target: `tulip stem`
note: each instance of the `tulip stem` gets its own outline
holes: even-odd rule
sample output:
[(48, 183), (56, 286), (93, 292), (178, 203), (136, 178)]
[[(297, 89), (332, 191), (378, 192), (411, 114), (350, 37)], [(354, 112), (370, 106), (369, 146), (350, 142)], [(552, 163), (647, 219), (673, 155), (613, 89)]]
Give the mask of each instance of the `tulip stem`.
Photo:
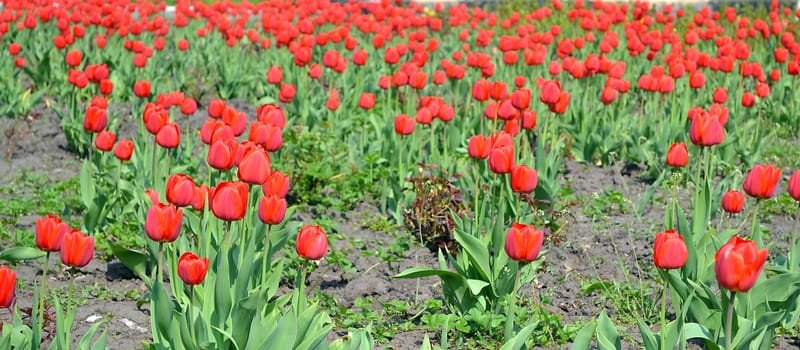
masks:
[(159, 242), (159, 248), (158, 265), (157, 269), (158, 273), (158, 281), (163, 284), (163, 242)]
[(725, 337), (726, 350), (732, 350), (731, 342), (732, 344), (732, 328), (734, 312), (734, 306), (735, 292), (730, 290), (730, 295), (728, 303), (726, 323), (725, 333)]
[(666, 320), (667, 302), (668, 278), (668, 271), (665, 270), (661, 270), (663, 282), (662, 298), (661, 307), (661, 330), (660, 328), (661, 349), (664, 350), (668, 349), (667, 345), (665, 341), (667, 324)]
[(515, 314), (516, 310), (515, 306), (516, 300), (516, 295), (518, 290), (520, 277), (520, 271), (522, 266), (518, 265), (517, 267), (513, 291), (511, 293), (508, 305), (506, 318), (504, 330), (504, 341), (507, 342), (512, 338), (514, 334), (514, 330)]
[(270, 252), (271, 248), (270, 234), (272, 225), (267, 225), (267, 228), (264, 249), (264, 257), (262, 261), (262, 283), (267, 281), (267, 271), (268, 261), (271, 256)]
[(750, 234), (751, 238), (756, 242), (758, 246), (763, 246), (762, 238), (761, 235), (761, 231), (758, 227), (758, 211), (761, 203), (761, 199), (758, 199), (754, 208), (753, 212), (753, 216)]
[(481, 184), (480, 171), (477, 164), (475, 166), (475, 213), (474, 211), (475, 217), (475, 237), (478, 237), (480, 234), (480, 226), (478, 226), (480, 215), (479, 211), (480, 209), (480, 201), (479, 201), (481, 193)]
[[(46, 254), (46, 259), (43, 270), (41, 282), (41, 291), (39, 303), (38, 317), (38, 321), (37, 325), (38, 329), (38, 334), (41, 335), (43, 327), (43, 316), (44, 314), (47, 283), (47, 272), (49, 267), (50, 257), (51, 252), (49, 250)], [(41, 339), (38, 339), (39, 343), (41, 346)]]
[(792, 231), (793, 233), (789, 248), (790, 253), (790, 257), (789, 262), (790, 262), (789, 269), (791, 271), (795, 271), (796, 265), (798, 265), (797, 254), (799, 253), (797, 250), (797, 243), (798, 236), (797, 231), (797, 224), (800, 219), (800, 203), (798, 203), (798, 211), (797, 216), (793, 225)]
[(189, 318), (188, 323), (191, 339), (195, 342), (198, 340), (195, 336), (194, 328), (193, 305), (193, 301), (194, 287), (192, 284), (190, 287), (190, 291), (189, 295), (190, 297), (190, 301), (188, 307), (188, 314)]
[(157, 167), (156, 169), (157, 161), (157, 155), (158, 147), (155, 136), (153, 139), (152, 166), (151, 169), (152, 172), (151, 187), (154, 190), (158, 190), (158, 188), (156, 184), (157, 174)]

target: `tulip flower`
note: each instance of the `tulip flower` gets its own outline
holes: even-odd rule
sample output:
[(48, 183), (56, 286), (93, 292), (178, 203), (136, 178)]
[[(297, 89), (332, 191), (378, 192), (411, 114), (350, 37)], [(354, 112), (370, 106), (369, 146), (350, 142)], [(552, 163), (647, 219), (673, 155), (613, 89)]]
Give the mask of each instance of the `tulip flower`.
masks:
[(222, 113), (225, 109), (227, 104), (225, 100), (215, 99), (210, 101), (207, 111), (209, 117), (214, 118), (221, 118)]
[(768, 199), (774, 196), (781, 173), (780, 169), (772, 165), (756, 165), (748, 173), (742, 186), (743, 189), (749, 196), (760, 199)]
[(515, 222), (512, 225), (507, 234), (504, 248), (506, 253), (511, 259), (519, 262), (528, 263), (536, 260), (541, 249), (544, 239), (544, 233), (540, 230), (536, 230), (533, 225), (528, 225)]
[(511, 172), (514, 162), (514, 150), (513, 146), (506, 146), (496, 147), (493, 145), (490, 151), (488, 159), (489, 159), (488, 163), (491, 171), (497, 174), (503, 174)]
[(130, 140), (120, 140), (116, 145), (114, 149), (114, 153), (115, 157), (122, 161), (127, 161), (131, 158), (134, 147), (134, 143)]
[(15, 300), (15, 295), (17, 278), (16, 277), (16, 272), (10, 269), (6, 266), (0, 266), (0, 308), (10, 308), (13, 304)]
[(97, 133), (103, 130), (106, 126), (108, 121), (106, 109), (94, 105), (90, 105), (87, 109), (84, 119), (84, 129), (89, 132)]
[(172, 205), (161, 203), (154, 203), (148, 211), (145, 222), (145, 232), (151, 240), (161, 243), (167, 243), (175, 241), (180, 233), (183, 217), (183, 210)]
[(283, 198), (287, 195), (289, 188), (289, 177), (281, 172), (276, 170), (270, 173), (266, 181), (262, 184), (262, 188), (264, 196), (277, 196)]
[(362, 93), (359, 99), (358, 105), (360, 108), (368, 110), (373, 108), (375, 104), (376, 100), (376, 98), (375, 94), (364, 92), (366, 93)]
[(269, 176), (271, 164), (270, 163), (270, 157), (268, 153), (259, 147), (254, 147), (245, 154), (239, 162), (237, 175), (240, 180), (246, 183), (259, 185), (265, 182)]
[(167, 124), (169, 119), (169, 115), (167, 111), (161, 106), (157, 104), (153, 103), (149, 103), (144, 107), (143, 117), (143, 121), (149, 133), (153, 135), (157, 135), (162, 128)]
[(519, 193), (529, 193), (536, 189), (538, 182), (538, 175), (536, 170), (523, 165), (512, 166), (511, 173), (511, 186), (513, 191)]
[(232, 168), (234, 163), (236, 150), (238, 145), (234, 139), (225, 139), (223, 140), (218, 140), (212, 143), (207, 155), (207, 161), (210, 166), (218, 170), (228, 170)]
[(296, 93), (296, 89), (295, 85), (291, 84), (282, 84), (280, 87), (279, 96), (279, 100), (284, 103), (290, 103), (292, 102), (294, 98)]
[(729, 190), (722, 195), (721, 201), (721, 205), (723, 210), (731, 214), (735, 214), (741, 212), (742, 209), (745, 202), (745, 196), (741, 192), (734, 190)]
[(149, 81), (143, 80), (139, 80), (141, 81), (136, 81), (134, 85), (134, 93), (137, 97), (141, 98), (145, 98), (150, 96), (150, 92), (151, 86)]
[(688, 251), (683, 236), (682, 236), (674, 230), (667, 230), (656, 235), (653, 251), (654, 257), (654, 263), (658, 268), (665, 269), (675, 269), (683, 267), (688, 258)]
[(743, 239), (737, 236), (733, 236), (730, 240), (717, 251), (715, 255), (715, 271), (720, 287), (735, 292), (747, 292), (754, 286), (765, 264), (767, 258), (768, 252), (766, 248), (759, 250), (755, 242), (750, 240)]
[(235, 181), (221, 182), (215, 188), (210, 189), (209, 200), (209, 206), (214, 215), (218, 218), (225, 221), (236, 221), (240, 220), (244, 217), (247, 207), (249, 193), (247, 184)]
[(90, 236), (85, 235), (77, 229), (72, 229), (65, 234), (62, 244), (60, 253), (62, 263), (75, 268), (81, 268), (87, 265), (92, 259), (94, 251), (94, 238)]
[(47, 252), (55, 252), (60, 251), (64, 235), (65, 235), (69, 228), (66, 223), (62, 222), (60, 218), (51, 214), (36, 220), (35, 242), (38, 248)]
[(281, 66), (271, 66), (268, 71), (267, 76), (267, 83), (276, 85), (281, 83), (283, 79), (283, 71)]
[(677, 143), (673, 143), (670, 147), (667, 154), (666, 160), (666, 164), (669, 166), (678, 168), (685, 167), (688, 162), (688, 151), (686, 145), (682, 142)]
[(156, 136), (156, 143), (160, 146), (168, 149), (177, 148), (180, 143), (180, 133), (179, 126), (173, 123), (169, 123), (164, 125), (158, 132)]
[(296, 239), (296, 251), (299, 256), (309, 260), (320, 260), (326, 253), (328, 249), (328, 241), (325, 233), (319, 225), (306, 225), (301, 228)]
[(194, 193), (195, 185), (194, 181), (191, 177), (184, 174), (174, 174), (169, 177), (166, 186), (166, 196), (168, 202), (178, 207), (183, 207), (191, 205), (194, 199)]
[(283, 220), (286, 212), (287, 204), (286, 200), (283, 198), (275, 195), (263, 196), (259, 202), (258, 211), (258, 218), (264, 223), (270, 225), (275, 225), (280, 224)]
[(800, 202), (800, 170), (796, 170), (789, 179), (788, 184), (788, 192), (792, 198), (796, 201)]
[(403, 114), (395, 116), (395, 132), (400, 135), (408, 135), (412, 134), (415, 128), (415, 120), (407, 115)]
[(116, 140), (116, 135), (113, 131), (104, 130), (97, 134), (95, 141), (95, 147), (102, 152), (106, 152), (111, 151), (113, 147)]
[(700, 146), (710, 146), (720, 144), (724, 138), (724, 130), (718, 117), (705, 112), (697, 114), (691, 121), (690, 130), (690, 139), (693, 144)]
[(285, 127), (287, 121), (284, 113), (280, 106), (273, 104), (265, 104), (257, 107), (257, 118), (259, 122), (266, 124), (275, 126), (283, 130)]
[(191, 286), (197, 285), (203, 282), (206, 276), (209, 264), (208, 258), (201, 258), (195, 254), (190, 252), (184, 252), (179, 259), (177, 270), (179, 276), (184, 283), (185, 284)]
[(193, 194), (193, 198), (191, 206), (195, 210), (203, 210), (205, 206), (205, 202), (209, 192), (209, 188), (203, 184), (199, 186), (195, 187)]

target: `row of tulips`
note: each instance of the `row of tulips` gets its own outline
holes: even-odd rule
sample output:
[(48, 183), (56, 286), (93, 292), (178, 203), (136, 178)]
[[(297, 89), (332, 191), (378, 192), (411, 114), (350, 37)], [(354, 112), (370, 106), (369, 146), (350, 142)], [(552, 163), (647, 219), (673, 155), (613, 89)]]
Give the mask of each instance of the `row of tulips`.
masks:
[[(47, 6), (21, 1), (3, 8), (0, 26), (16, 71), (24, 71), (39, 89), (47, 89), (67, 107), (61, 121), (72, 146), (89, 154), (81, 173), (85, 231), (95, 235), (114, 216), (136, 219), (150, 240), (146, 254), (118, 246), (112, 248), (151, 287), (153, 347), (259, 347), (270, 339), (269, 333), (251, 337), (253, 326), (305, 320), (319, 334), (297, 336), (291, 346), (309, 345), (302, 337), (318, 342), (329, 325), (324, 316), (305, 304), (303, 267), (299, 271), (290, 313), (287, 298), (278, 297), (267, 306), (254, 305), (255, 300), (273, 300), (285, 259), (271, 259), (288, 238), (288, 176), (273, 168), (274, 155), (282, 155), (283, 136), (288, 126), (324, 130), (349, 145), (356, 138), (355, 158), (369, 152), (368, 139), (380, 140), (381, 157), (395, 160), (397, 180), (414, 174), (411, 160), (440, 164), (446, 171), (471, 172), (473, 218), (452, 217), (461, 254), (440, 257), (438, 269), (413, 268), (397, 277), (441, 276), (450, 312), (465, 315), (473, 310), (505, 315), (504, 340), (523, 339), (537, 326), (517, 327), (515, 306), (519, 288), (533, 279), (544, 233), (530, 224), (551, 221), (540, 209), (557, 209), (561, 162), (567, 154), (581, 161), (609, 164), (619, 157), (648, 163), (661, 185), (672, 171), (661, 171), (664, 149), (677, 140), (689, 140), (701, 149), (696, 168), (693, 214), (689, 222), (673, 193), (664, 225), (685, 235), (687, 260), (680, 272), (663, 275), (674, 300), (689, 306), (669, 329), (681, 329), (685, 318), (694, 329), (718, 330), (722, 319), (711, 318), (720, 303), (710, 288), (710, 258), (720, 248), (719, 239), (735, 233), (712, 234), (708, 224), (716, 209), (711, 198), (732, 180), (713, 186), (719, 163), (753, 165), (759, 161), (765, 121), (779, 122), (791, 114), (769, 103), (794, 105), (793, 79), (799, 73), (798, 46), (791, 31), (797, 14), (773, 4), (767, 20), (738, 17), (735, 9), (719, 13), (706, 8), (687, 16), (684, 9), (652, 9), (648, 4), (560, 3), (503, 18), (480, 9), (455, 6), (428, 15), (418, 5), (306, 3), (288, 6), (279, 2), (209, 5), (181, 2), (172, 20), (158, 14), (164, 4), (136, 3), (136, 19), (119, 3)], [(188, 96), (189, 80), (207, 72), (219, 95), (204, 109), (209, 118), (198, 132), (207, 156), (195, 158), (192, 133), (170, 116), (176, 106), (184, 116), (197, 113), (200, 95)], [(133, 115), (143, 115), (138, 138), (118, 141), (113, 129), (120, 125), (106, 99), (133, 102)], [(314, 260), (324, 256), (328, 243), (319, 227), (302, 228), (295, 247), (301, 256)], [(775, 169), (756, 166), (742, 188), (760, 201), (773, 196)], [(761, 268), (749, 267), (747, 277), (730, 271), (725, 252), (717, 276), (725, 289), (735, 283), (741, 293)], [(239, 140), (248, 128), (247, 115), (226, 103), (233, 96), (259, 100), (256, 120), (250, 123), (246, 141)], [(394, 200), (395, 218), (412, 199), (400, 182), (381, 201)], [(687, 166), (689, 148), (678, 142), (666, 154), (667, 166)], [(165, 288), (165, 271), (170, 282), (190, 274), (189, 292), (172, 282), (171, 293)], [(796, 276), (790, 265), (785, 273), (774, 274), (762, 287)], [(762, 247), (756, 204), (751, 237)], [(791, 291), (768, 299), (785, 301), (797, 296)], [(92, 153), (113, 151), (119, 163)], [(262, 269), (248, 269), (244, 263), (260, 259)], [(104, 176), (109, 167), (117, 168), (116, 178)], [(204, 271), (215, 284), (200, 282)], [(35, 50), (44, 42), (56, 50)], [(751, 243), (730, 243), (753, 251)], [(738, 311), (752, 306), (739, 300)], [(207, 165), (207, 177), (196, 175)], [(723, 337), (705, 337), (711, 343)]]

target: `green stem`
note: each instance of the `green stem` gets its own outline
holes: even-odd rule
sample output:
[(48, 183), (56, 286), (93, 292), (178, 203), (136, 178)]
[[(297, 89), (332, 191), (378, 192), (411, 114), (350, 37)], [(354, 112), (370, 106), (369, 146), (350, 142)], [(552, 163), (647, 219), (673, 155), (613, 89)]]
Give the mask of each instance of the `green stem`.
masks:
[(763, 246), (762, 238), (761, 235), (761, 231), (758, 227), (758, 212), (761, 203), (761, 199), (758, 199), (753, 212), (753, 216), (750, 234), (751, 238), (756, 242), (759, 247)]
[(662, 271), (663, 285), (662, 295), (661, 310), (661, 327), (660, 331), (661, 347), (659, 347), (663, 350), (667, 350), (667, 345), (665, 341), (667, 324), (666, 320), (667, 302), (668, 278), (668, 271), (664, 270)]
[(157, 173), (157, 167), (156, 169), (157, 161), (157, 155), (158, 147), (155, 136), (153, 140), (152, 164), (151, 171), (152, 176), (151, 181), (151, 186), (154, 190), (158, 190), (157, 183), (156, 185)]
[(157, 267), (158, 273), (158, 282), (162, 283), (164, 282), (163, 277), (163, 242), (159, 242), (159, 248), (158, 265), (158, 269)]
[(265, 255), (262, 261), (262, 283), (267, 280), (267, 271), (268, 261), (272, 255), (270, 254), (271, 248), (271, 244), (270, 237), (271, 229), (272, 225), (268, 225), (267, 229), (266, 234), (264, 249), (265, 249), (264, 253)]
[(475, 181), (474, 206), (474, 217), (476, 238), (480, 234), (479, 220), (480, 214), (479, 212), (480, 208), (479, 204), (480, 192), (480, 174), (477, 163), (475, 169)]
[(735, 292), (730, 290), (730, 295), (728, 304), (727, 313), (725, 333), (725, 338), (726, 350), (732, 350), (732, 345), (731, 347), (732, 339), (732, 330), (734, 311), (734, 304)]
[[(38, 334), (41, 335), (43, 327), (43, 317), (45, 306), (46, 299), (47, 279), (47, 274), (49, 266), (51, 252), (49, 250), (46, 254), (46, 259), (45, 264), (43, 270), (41, 282), (41, 290), (39, 303), (38, 324), (37, 323), (38, 330)], [(39, 344), (41, 347), (41, 339), (38, 339)]]
[(792, 228), (793, 235), (790, 243), (789, 250), (791, 252), (789, 270), (791, 271), (795, 271), (797, 267), (798, 259), (797, 255), (798, 253), (797, 249), (798, 231), (797, 224), (800, 219), (800, 202), (798, 205), (798, 211), (797, 216)]
[(195, 335), (194, 326), (193, 308), (193, 304), (194, 286), (190, 286), (190, 302), (188, 306), (188, 310), (189, 320), (188, 324), (190, 333), (190, 335), (194, 344), (196, 345), (197, 339)]
[(518, 289), (519, 285), (520, 273), (522, 266), (518, 266), (517, 268), (513, 291), (510, 296), (507, 312), (505, 325), (504, 330), (504, 341), (507, 342), (513, 337), (514, 333), (514, 328), (516, 305), (516, 296)]

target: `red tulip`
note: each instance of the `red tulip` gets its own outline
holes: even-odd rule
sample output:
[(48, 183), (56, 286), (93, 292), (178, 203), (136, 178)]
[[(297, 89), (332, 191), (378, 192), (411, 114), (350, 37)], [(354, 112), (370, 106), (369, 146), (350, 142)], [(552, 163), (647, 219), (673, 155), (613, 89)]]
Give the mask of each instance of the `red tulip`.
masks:
[(270, 84), (274, 84), (276, 85), (281, 83), (283, 79), (283, 71), (281, 66), (271, 66), (268, 71), (267, 76), (267, 82)]
[(78, 50), (70, 50), (72, 51), (68, 51), (65, 60), (66, 64), (73, 67), (79, 66), (81, 62), (82, 58), (82, 52)]
[(266, 181), (262, 184), (262, 188), (264, 196), (277, 196), (283, 198), (287, 195), (289, 188), (289, 177), (281, 172), (276, 170), (270, 173)]
[(209, 264), (208, 258), (201, 258), (193, 253), (189, 252), (186, 252), (179, 258), (177, 270), (179, 276), (186, 285), (193, 286), (202, 283), (205, 278)]
[(217, 99), (213, 99), (215, 100), (211, 100), (207, 110), (209, 117), (214, 118), (220, 118), (223, 112), (226, 108), (227, 104), (225, 100)]
[(511, 102), (514, 107), (521, 110), (527, 109), (530, 105), (531, 95), (531, 91), (528, 89), (518, 89), (513, 92), (511, 96)]
[(15, 300), (16, 283), (17, 281), (16, 276), (16, 272), (10, 269), (6, 266), (0, 266), (0, 307), (5, 308), (10, 308), (13, 304)]
[(272, 125), (277, 127), (281, 129), (284, 129), (287, 121), (284, 113), (280, 106), (273, 104), (265, 104), (258, 107), (257, 112), (257, 119), (262, 123)]
[(159, 146), (169, 149), (176, 148), (180, 145), (180, 131), (178, 125), (173, 123), (169, 123), (164, 126), (156, 135), (156, 141)]
[(207, 161), (210, 166), (218, 170), (227, 170), (232, 169), (235, 158), (236, 150), (238, 145), (235, 139), (230, 138), (228, 139), (223, 139), (213, 142), (210, 147), (207, 156)]
[(106, 127), (108, 119), (107, 118), (107, 113), (105, 108), (98, 107), (98, 106), (91, 105), (87, 108), (84, 120), (84, 129), (89, 132), (93, 132), (96, 133), (102, 131)]
[(511, 170), (514, 164), (514, 150), (513, 146), (506, 146), (496, 147), (492, 145), (488, 159), (489, 169), (496, 174), (503, 174), (511, 172)]
[(295, 96), (296, 92), (296, 87), (292, 84), (282, 84), (280, 87), (279, 96), (279, 100), (284, 103), (291, 103), (293, 100)]
[(120, 140), (114, 149), (114, 155), (121, 161), (126, 161), (131, 158), (134, 147), (134, 143), (129, 140)]
[(753, 93), (749, 92), (745, 92), (742, 96), (741, 103), (742, 106), (747, 108), (752, 107), (755, 103), (755, 96)]
[(9, 53), (13, 56), (14, 56), (18, 55), (21, 51), (21, 49), (22, 49), (20, 44), (12, 42), (12, 43), (9, 44), (8, 49)]
[(491, 142), (490, 138), (482, 135), (474, 135), (469, 139), (468, 148), (468, 153), (470, 157), (477, 159), (485, 159), (489, 157), (490, 151)]
[(178, 50), (183, 51), (185, 51), (189, 49), (189, 41), (185, 39), (179, 39), (177, 43), (177, 46)]
[(752, 197), (763, 199), (768, 199), (774, 196), (781, 174), (781, 170), (773, 165), (755, 165), (747, 175), (743, 184), (742, 187), (745, 192)]
[(205, 202), (208, 195), (209, 191), (208, 187), (204, 185), (196, 186), (193, 194), (192, 209), (197, 210), (203, 210), (205, 206)]
[(69, 229), (66, 223), (62, 222), (60, 218), (54, 215), (49, 214), (44, 217), (38, 219), (36, 223), (35, 242), (38, 248), (44, 251), (51, 252), (56, 252), (60, 250), (64, 236)]
[(279, 224), (283, 221), (286, 211), (287, 203), (285, 199), (281, 197), (273, 195), (260, 198), (258, 210), (258, 218), (264, 223), (270, 225), (275, 225)]
[(800, 170), (796, 170), (789, 179), (788, 184), (788, 191), (791, 197), (796, 201), (800, 202)]
[(197, 109), (197, 102), (192, 98), (185, 98), (180, 105), (180, 110), (182, 114), (187, 115), (191, 115), (195, 113)]
[(403, 114), (395, 116), (395, 121), (394, 125), (396, 133), (400, 135), (408, 135), (412, 134), (415, 128), (415, 120), (407, 115)]
[(238, 165), (238, 170), (237, 174), (239, 179), (243, 182), (251, 184), (255, 184), (259, 185), (265, 182), (268, 178), (271, 166), (269, 154), (259, 147), (254, 147), (243, 156)]
[(178, 207), (183, 207), (191, 205), (194, 200), (195, 185), (194, 181), (191, 177), (184, 174), (174, 174), (169, 177), (166, 186), (166, 196), (168, 202)]
[(706, 81), (705, 75), (700, 70), (696, 70), (690, 74), (689, 81), (690, 88), (694, 89), (698, 89), (703, 87)]
[(90, 236), (85, 235), (77, 229), (72, 229), (66, 233), (62, 242), (61, 251), (61, 260), (63, 264), (77, 268), (81, 268), (87, 265), (92, 259), (94, 251), (94, 238)]
[(247, 185), (243, 182), (229, 181), (218, 184), (217, 187), (210, 190), (210, 197), (209, 206), (215, 216), (221, 220), (230, 221), (236, 221), (240, 220), (244, 217), (247, 207), (249, 193)]
[(713, 94), (713, 101), (716, 103), (723, 104), (727, 101), (728, 97), (728, 93), (726, 88), (721, 87), (716, 89), (715, 90)]
[(150, 96), (150, 92), (151, 86), (149, 81), (141, 80), (140, 81), (136, 81), (134, 85), (134, 93), (137, 97), (141, 98), (145, 98), (149, 96)]
[(504, 248), (507, 255), (513, 260), (520, 262), (527, 263), (536, 260), (541, 249), (544, 239), (544, 233), (540, 230), (536, 230), (533, 225), (528, 225), (515, 222), (508, 231)]
[(673, 167), (685, 167), (688, 162), (688, 151), (686, 145), (682, 142), (677, 143), (673, 143), (670, 147), (667, 154), (666, 161), (667, 165)]
[(172, 205), (161, 203), (154, 203), (148, 211), (145, 222), (145, 231), (149, 238), (155, 242), (164, 243), (172, 242), (176, 240), (181, 230), (183, 215), (183, 210)]
[(328, 241), (325, 233), (320, 226), (314, 225), (306, 225), (301, 228), (296, 239), (296, 251), (300, 257), (310, 260), (320, 260), (326, 253), (328, 249)]
[(484, 80), (477, 80), (474, 84), (472, 90), (472, 95), (475, 100), (482, 102), (487, 101), (489, 97), (492, 86), (491, 82)]
[(523, 165), (512, 166), (511, 173), (511, 186), (513, 191), (519, 193), (529, 193), (536, 189), (538, 182), (538, 174), (536, 170)]
[(102, 152), (106, 152), (111, 151), (113, 147), (116, 140), (116, 135), (113, 131), (103, 130), (96, 135), (95, 142), (95, 147)]
[(665, 269), (675, 269), (683, 267), (688, 258), (688, 251), (683, 237), (674, 230), (667, 230), (656, 235), (653, 251), (654, 257), (654, 263), (658, 268)]
[(733, 236), (730, 240), (717, 251), (715, 255), (715, 271), (717, 280), (722, 288), (735, 292), (746, 292), (752, 288), (756, 282), (765, 264), (768, 254), (767, 248), (759, 250), (754, 241), (743, 239), (737, 236)]
[(721, 201), (721, 205), (724, 211), (733, 214), (739, 213), (743, 208), (745, 201), (745, 196), (741, 192), (734, 190), (730, 190), (723, 194)]
[(724, 138), (724, 130), (718, 117), (704, 112), (698, 114), (692, 119), (690, 127), (690, 139), (693, 144), (700, 146), (710, 146), (720, 144)]
[(169, 115), (167, 111), (161, 106), (157, 104), (153, 103), (149, 103), (144, 107), (143, 117), (143, 121), (149, 133), (153, 135), (157, 135), (162, 128), (168, 123)]
[(364, 92), (366, 93), (362, 93), (359, 99), (359, 103), (358, 104), (360, 108), (369, 110), (373, 108), (375, 104), (376, 100), (376, 98), (375, 94)]

